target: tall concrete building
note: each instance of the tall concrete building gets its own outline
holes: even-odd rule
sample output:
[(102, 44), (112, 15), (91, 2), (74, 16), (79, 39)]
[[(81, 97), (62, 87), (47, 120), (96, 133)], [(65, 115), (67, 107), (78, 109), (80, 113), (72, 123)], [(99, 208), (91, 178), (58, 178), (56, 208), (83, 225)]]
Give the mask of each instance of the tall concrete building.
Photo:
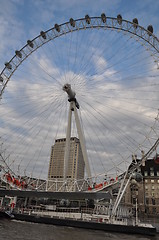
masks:
[[(83, 179), (84, 177), (84, 171), (85, 165), (79, 139), (75, 137), (71, 137), (70, 144), (70, 151), (69, 155), (68, 168), (67, 179), (73, 180), (74, 179)], [(55, 180), (53, 179), (63, 180), (64, 172), (64, 157), (66, 141), (66, 138), (60, 138), (62, 139), (57, 139), (56, 138), (55, 143), (51, 148), (51, 152), (49, 168), (48, 175), (48, 180)]]

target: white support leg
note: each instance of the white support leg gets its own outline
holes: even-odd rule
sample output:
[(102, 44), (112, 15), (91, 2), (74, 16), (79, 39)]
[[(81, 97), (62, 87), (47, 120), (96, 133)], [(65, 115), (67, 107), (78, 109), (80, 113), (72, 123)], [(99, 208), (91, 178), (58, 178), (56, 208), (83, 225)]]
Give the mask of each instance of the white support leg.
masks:
[(67, 128), (66, 141), (65, 149), (64, 158), (64, 168), (63, 177), (65, 181), (67, 179), (68, 169), (69, 156), (70, 150), (70, 146), (71, 130), (71, 126), (72, 114), (72, 110), (71, 110), (73, 106), (71, 105), (73, 104), (71, 101), (70, 105), (68, 119), (68, 124)]
[(71, 85), (67, 83), (63, 86), (62, 90), (63, 89), (68, 95), (68, 99), (70, 102), (70, 106), (68, 124), (66, 141), (66, 145), (64, 167), (64, 176), (66, 180), (67, 174), (67, 165), (69, 156), (70, 146), (71, 127), (71, 114), (72, 114), (71, 110), (72, 108), (74, 109), (75, 119), (77, 130), (80, 142), (82, 152), (86, 168), (86, 170), (88, 177), (90, 181), (90, 184), (92, 184), (91, 175), (91, 173), (88, 160), (86, 148), (85, 144), (84, 137), (81, 127), (80, 122), (78, 115), (77, 110), (76, 108), (80, 109), (78, 108), (80, 107), (75, 97), (76, 94), (73, 90), (72, 92)]
[(120, 191), (119, 189), (119, 193), (120, 192), (118, 196), (120, 196), (116, 199), (118, 200), (116, 201), (112, 210), (112, 218), (116, 213), (116, 211), (124, 194), (125, 194), (125, 192), (130, 181), (132, 176), (130, 175), (123, 189), (123, 187), (119, 188), (122, 190)]
[(117, 205), (121, 194), (124, 187), (124, 185), (128, 171), (129, 170), (127, 170), (124, 176), (124, 178), (119, 189), (118, 194), (116, 199), (112, 210), (112, 214), (116, 213), (115, 212), (116, 205)]
[(90, 180), (91, 182), (91, 173), (88, 160), (86, 148), (84, 138), (83, 132), (82, 131), (80, 122), (77, 111), (75, 104), (75, 102), (72, 102), (73, 104), (75, 119), (77, 130), (81, 146), (83, 156), (86, 168), (86, 170), (88, 177)]

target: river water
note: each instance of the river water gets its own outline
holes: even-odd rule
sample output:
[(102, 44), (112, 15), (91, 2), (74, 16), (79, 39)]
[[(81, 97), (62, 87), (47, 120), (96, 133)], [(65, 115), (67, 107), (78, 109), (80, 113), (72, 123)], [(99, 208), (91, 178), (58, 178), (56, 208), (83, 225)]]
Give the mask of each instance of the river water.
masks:
[(135, 235), (137, 234), (132, 235), (116, 233), (112, 233), (100, 231), (90, 230), (81, 229), (69, 227), (53, 226), (54, 225), (39, 224), (35, 223), (23, 222), (12, 220), (13, 221), (5, 220), (0, 220), (0, 240), (115, 240), (119, 239), (124, 240), (130, 239), (128, 240), (159, 240), (159, 234), (158, 234), (154, 237), (149, 236)]

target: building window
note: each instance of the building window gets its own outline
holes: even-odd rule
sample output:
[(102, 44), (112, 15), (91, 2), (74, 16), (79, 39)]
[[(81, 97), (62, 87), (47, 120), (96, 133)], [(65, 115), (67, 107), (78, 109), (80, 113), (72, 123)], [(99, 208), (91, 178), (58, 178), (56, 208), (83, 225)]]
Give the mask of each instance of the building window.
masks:
[(154, 171), (150, 171), (150, 176), (154, 176)]
[(132, 201), (133, 204), (136, 204), (136, 198), (133, 198)]
[(148, 198), (148, 194), (149, 195), (147, 191), (145, 193), (146, 198), (147, 196)]
[(152, 186), (152, 190), (156, 189), (154, 188), (156, 187)]
[(155, 213), (156, 215), (156, 208), (154, 208), (152, 210), (154, 215)]
[[(148, 181), (149, 180), (145, 179), (145, 183), (148, 183)], [(158, 181), (159, 181), (159, 180), (158, 179)]]
[(154, 180), (151, 180), (151, 183), (154, 183)]
[(144, 173), (145, 178), (146, 177), (148, 176), (148, 172), (146, 170)]
[(155, 205), (155, 200), (156, 199), (152, 198), (152, 205)]
[[(159, 176), (159, 171), (157, 171), (157, 176)], [(158, 181), (159, 183), (159, 180)]]

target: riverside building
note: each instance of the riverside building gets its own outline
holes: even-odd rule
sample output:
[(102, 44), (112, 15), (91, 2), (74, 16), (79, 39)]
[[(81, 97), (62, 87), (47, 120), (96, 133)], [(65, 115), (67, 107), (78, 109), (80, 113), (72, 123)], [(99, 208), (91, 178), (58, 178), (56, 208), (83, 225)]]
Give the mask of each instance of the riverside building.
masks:
[(126, 205), (130, 205), (135, 207), (137, 202), (138, 211), (139, 209), (139, 214), (144, 215), (152, 216), (157, 215), (159, 215), (159, 156), (151, 159), (147, 159), (144, 164), (140, 167), (140, 169), (142, 176), (142, 181), (138, 182), (134, 180), (131, 181), (128, 187), (124, 197), (123, 201)]

